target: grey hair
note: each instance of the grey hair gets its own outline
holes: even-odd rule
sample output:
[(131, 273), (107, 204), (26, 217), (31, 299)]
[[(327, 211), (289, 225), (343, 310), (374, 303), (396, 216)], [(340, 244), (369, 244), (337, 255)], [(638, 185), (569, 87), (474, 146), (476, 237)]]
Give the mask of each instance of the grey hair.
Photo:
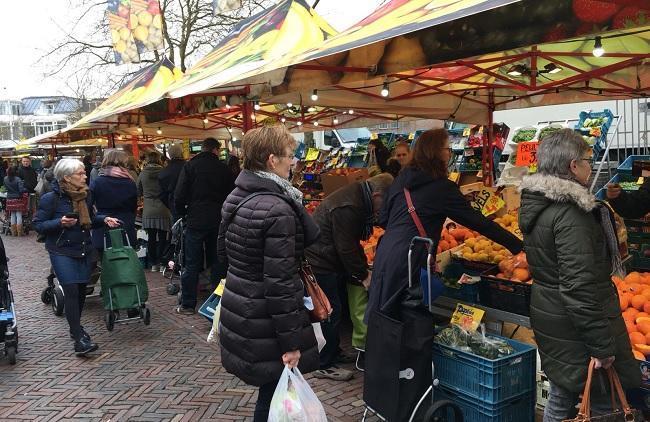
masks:
[(378, 193), (383, 194), (391, 185), (394, 179), (392, 175), (388, 173), (382, 173), (373, 177), (372, 177), (367, 180), (369, 186), (372, 193)]
[(64, 180), (64, 176), (68, 176), (72, 174), (76, 171), (80, 169), (85, 169), (84, 164), (80, 161), (76, 159), (65, 158), (58, 161), (53, 171), (55, 179), (60, 182)]
[(537, 152), (538, 172), (542, 174), (555, 176), (567, 179), (575, 179), (570, 169), (571, 161), (582, 159), (584, 153), (590, 150), (589, 146), (581, 136), (572, 129), (564, 129), (548, 134), (541, 139)]

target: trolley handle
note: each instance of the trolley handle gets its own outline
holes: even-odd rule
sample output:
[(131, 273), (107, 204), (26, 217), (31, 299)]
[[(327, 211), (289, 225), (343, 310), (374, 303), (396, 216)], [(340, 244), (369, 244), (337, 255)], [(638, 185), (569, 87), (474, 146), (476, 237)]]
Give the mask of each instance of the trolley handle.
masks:
[(116, 228), (105, 230), (103, 240), (104, 246), (104, 250), (108, 249), (107, 248), (107, 239), (110, 235), (110, 231), (115, 230), (120, 230), (122, 233), (122, 237), (126, 239), (126, 243), (127, 247), (131, 247), (130, 241), (129, 237), (127, 233), (123, 228), (119, 227), (120, 228)]
[(432, 239), (416, 236), (411, 241), (409, 246), (408, 255), (408, 278), (409, 288), (413, 287), (412, 286), (412, 254), (414, 246), (419, 243), (425, 243), (427, 248), (427, 273), (429, 281), (431, 280), (431, 267), (432, 255), (434, 243)]

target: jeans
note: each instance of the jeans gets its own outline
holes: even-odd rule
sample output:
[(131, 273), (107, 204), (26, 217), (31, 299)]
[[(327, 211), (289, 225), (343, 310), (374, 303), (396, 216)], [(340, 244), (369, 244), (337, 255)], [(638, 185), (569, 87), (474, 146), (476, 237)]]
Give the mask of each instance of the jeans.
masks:
[(337, 361), (340, 351), (340, 335), (339, 328), (342, 311), (342, 302), (339, 293), (339, 283), (342, 279), (342, 275), (335, 273), (325, 273), (321, 274), (314, 274), (319, 285), (327, 297), (332, 307), (332, 313), (329, 319), (320, 323), (326, 343), (320, 353), (320, 369), (326, 369), (334, 365)]
[(23, 216), (21, 211), (12, 211), (10, 214), (10, 224), (13, 225), (22, 225), (23, 223)]
[(167, 246), (167, 236), (168, 232), (166, 231), (155, 229), (146, 229), (147, 234), (148, 238), (147, 245), (147, 256), (148, 264), (151, 266), (162, 264), (161, 261)]
[(70, 329), (71, 334), (76, 342), (80, 339), (82, 332), (82, 328), (80, 320), (85, 301), (86, 293), (86, 283), (76, 283), (74, 284), (61, 284), (64, 294), (64, 305), (65, 313)]
[[(543, 422), (561, 422), (564, 420), (574, 418), (577, 414), (576, 406), (580, 403), (579, 394), (567, 390), (550, 381), (550, 391), (547, 405), (544, 410)], [(605, 372), (600, 370), (595, 370), (592, 384), (591, 401), (591, 408), (592, 416), (600, 415), (612, 412), (611, 397), (609, 390), (609, 383)]]
[(198, 230), (187, 228), (184, 239), (184, 265), (183, 272), (181, 276), (181, 305), (186, 308), (195, 308), (197, 303), (198, 283), (198, 276), (204, 264), (204, 257), (205, 255), (206, 265), (211, 267), (210, 281), (215, 288), (225, 273), (216, 256), (217, 252), (216, 248), (218, 233), (218, 229), (206, 230)]
[(269, 383), (263, 385), (259, 388), (258, 399), (255, 406), (253, 422), (267, 422), (269, 414), (270, 406), (277, 384), (277, 381)]

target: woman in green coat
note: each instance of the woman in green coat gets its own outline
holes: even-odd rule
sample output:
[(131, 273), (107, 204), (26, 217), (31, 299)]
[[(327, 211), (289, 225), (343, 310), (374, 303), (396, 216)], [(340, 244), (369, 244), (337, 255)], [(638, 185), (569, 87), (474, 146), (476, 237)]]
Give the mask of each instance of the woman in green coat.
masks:
[[(585, 384), (590, 359), (595, 359), (597, 368), (607, 368), (613, 365), (626, 388), (638, 386), (640, 379), (640, 369), (633, 356), (626, 328), (621, 313), (617, 292), (610, 276), (623, 273), (612, 214), (606, 206), (596, 201), (586, 186), (591, 173), (592, 152), (583, 139), (572, 130), (565, 129), (544, 137), (537, 152), (538, 173), (525, 178), (520, 187), (522, 193), (519, 224), (524, 236), (524, 245), (533, 281), (531, 304), (531, 323), (541, 358), (542, 367), (550, 381), (550, 393), (548, 405), (545, 409), (544, 422), (561, 421), (575, 416), (575, 408)], [(592, 391), (592, 410), (595, 414), (611, 411), (611, 399), (602, 386), (609, 385), (603, 370), (597, 372)]]

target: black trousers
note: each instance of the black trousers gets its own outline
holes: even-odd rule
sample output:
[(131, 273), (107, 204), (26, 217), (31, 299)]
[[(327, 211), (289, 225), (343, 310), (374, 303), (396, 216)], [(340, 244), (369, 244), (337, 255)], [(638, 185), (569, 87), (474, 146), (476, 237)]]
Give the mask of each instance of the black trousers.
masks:
[(269, 414), (270, 406), (277, 384), (277, 381), (269, 383), (263, 385), (259, 388), (258, 399), (255, 406), (253, 422), (267, 422)]
[(146, 229), (147, 234), (148, 238), (147, 245), (147, 252), (148, 264), (151, 266), (165, 264), (160, 262), (167, 246), (167, 231), (160, 230), (156, 229)]
[(80, 320), (86, 297), (86, 283), (76, 283), (74, 284), (69, 284), (61, 285), (64, 293), (64, 303), (65, 313), (70, 329), (71, 334), (76, 342), (80, 339), (82, 332), (82, 328)]

